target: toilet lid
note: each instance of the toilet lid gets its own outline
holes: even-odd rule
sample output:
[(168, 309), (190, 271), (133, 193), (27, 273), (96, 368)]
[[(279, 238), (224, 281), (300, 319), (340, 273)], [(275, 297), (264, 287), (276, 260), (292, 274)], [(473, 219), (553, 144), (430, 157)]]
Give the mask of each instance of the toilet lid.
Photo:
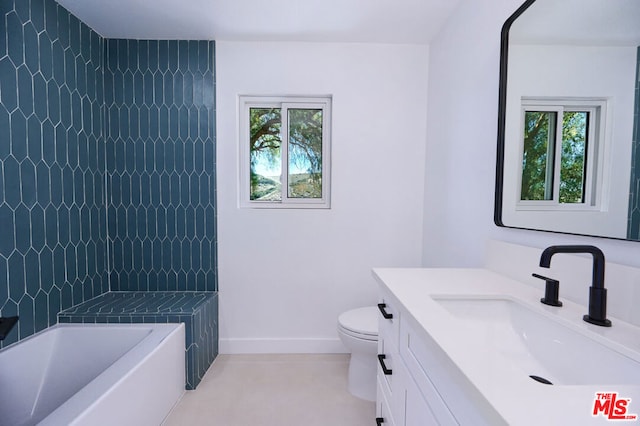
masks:
[(365, 307), (348, 311), (343, 313), (339, 316), (338, 321), (341, 327), (354, 333), (372, 336), (378, 336), (378, 315), (376, 307)]

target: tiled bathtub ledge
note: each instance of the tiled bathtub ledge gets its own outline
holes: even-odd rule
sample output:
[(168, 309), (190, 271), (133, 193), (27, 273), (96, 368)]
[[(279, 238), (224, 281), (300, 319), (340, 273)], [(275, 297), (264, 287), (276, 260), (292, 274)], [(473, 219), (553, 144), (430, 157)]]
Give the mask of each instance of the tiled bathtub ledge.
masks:
[(186, 389), (190, 390), (195, 389), (218, 353), (218, 303), (217, 292), (197, 292), (170, 291), (166, 292), (109, 292), (59, 313), (58, 317), (59, 323), (174, 323), (181, 322), (185, 323), (186, 333), (185, 355), (186, 359)]

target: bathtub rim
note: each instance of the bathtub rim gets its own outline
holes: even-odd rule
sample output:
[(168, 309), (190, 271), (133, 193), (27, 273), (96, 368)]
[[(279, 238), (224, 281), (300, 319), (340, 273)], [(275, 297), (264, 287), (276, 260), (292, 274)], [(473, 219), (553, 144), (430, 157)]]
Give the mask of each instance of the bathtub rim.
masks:
[[(140, 367), (148, 359), (168, 341), (172, 341), (171, 337), (179, 339), (182, 345), (181, 349), (184, 354), (185, 330), (184, 323), (136, 323), (132, 324), (114, 323), (60, 323), (43, 330), (2, 349), (2, 353), (23, 342), (34, 339), (46, 333), (65, 328), (88, 329), (141, 329), (152, 330), (144, 338), (115, 361), (97, 376), (40, 421), (40, 425), (68, 424), (77, 419), (81, 419), (83, 415), (104, 400), (115, 387), (130, 378)], [(180, 371), (182, 376), (182, 387), (178, 401), (184, 392), (184, 355), (181, 359)]]

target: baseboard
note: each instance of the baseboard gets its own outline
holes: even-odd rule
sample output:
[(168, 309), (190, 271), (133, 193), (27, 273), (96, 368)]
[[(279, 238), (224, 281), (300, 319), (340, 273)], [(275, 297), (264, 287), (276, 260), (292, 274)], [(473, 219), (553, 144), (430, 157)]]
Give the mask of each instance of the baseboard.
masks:
[(219, 340), (219, 353), (224, 354), (248, 354), (271, 353), (347, 353), (346, 349), (339, 338), (311, 338), (289, 339), (267, 338), (236, 338), (224, 339)]

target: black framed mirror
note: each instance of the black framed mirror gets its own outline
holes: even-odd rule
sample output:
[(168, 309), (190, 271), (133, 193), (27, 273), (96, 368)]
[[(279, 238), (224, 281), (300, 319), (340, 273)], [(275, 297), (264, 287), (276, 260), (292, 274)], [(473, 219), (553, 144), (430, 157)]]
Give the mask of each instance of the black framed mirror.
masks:
[(494, 221), (499, 226), (640, 241), (640, 92), (640, 0), (527, 0), (505, 23), (502, 30), (500, 76), (498, 140)]

